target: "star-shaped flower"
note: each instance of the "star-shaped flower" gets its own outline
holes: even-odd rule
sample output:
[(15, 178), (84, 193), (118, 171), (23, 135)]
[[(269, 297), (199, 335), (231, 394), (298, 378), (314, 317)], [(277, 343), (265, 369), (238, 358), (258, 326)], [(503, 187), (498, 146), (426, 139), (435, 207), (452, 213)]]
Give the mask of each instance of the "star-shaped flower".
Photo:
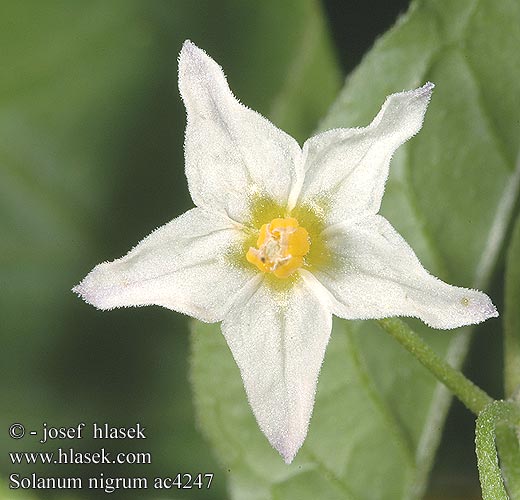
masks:
[(481, 322), (498, 313), (485, 293), (449, 285), (427, 273), (410, 247), (383, 216), (378, 214), (393, 152), (420, 130), (434, 84), (428, 83), (420, 88), (390, 95), (371, 124), (364, 128), (334, 129), (309, 138), (301, 149), (297, 142), (256, 112), (240, 104), (230, 90), (221, 67), (193, 43), (185, 41), (179, 59), (179, 89), (188, 113), (185, 140), (186, 177), (195, 207), (147, 236), (123, 258), (97, 265), (73, 291), (100, 309), (157, 304), (208, 322), (222, 322), (222, 332), (239, 367), (250, 404), (263, 433), (289, 464), (304, 441), (312, 411), (318, 376), (331, 331), (332, 314), (348, 320), (404, 316), (415, 316), (434, 328), (448, 329)]

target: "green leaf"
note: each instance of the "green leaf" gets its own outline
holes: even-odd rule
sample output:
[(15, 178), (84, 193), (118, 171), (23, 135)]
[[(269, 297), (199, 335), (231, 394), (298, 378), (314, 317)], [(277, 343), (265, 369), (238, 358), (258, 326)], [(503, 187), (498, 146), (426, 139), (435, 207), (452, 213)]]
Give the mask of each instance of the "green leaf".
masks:
[[(424, 265), (434, 274), (455, 285), (486, 288), (504, 244), (519, 187), (518, 138), (520, 134), (520, 51), (520, 4), (515, 0), (508, 0), (498, 3), (493, 0), (425, 0), (414, 2), (408, 13), (378, 42), (347, 81), (344, 90), (319, 128), (362, 126), (369, 123), (388, 94), (432, 81), (437, 85), (421, 132), (394, 156), (382, 212), (413, 246)], [(203, 429), (212, 442), (224, 467), (229, 469), (232, 497), (242, 499), (313, 498), (314, 482), (319, 482), (331, 498), (384, 499), (418, 498), (424, 493), (450, 400), (448, 392), (436, 383), (432, 376), (372, 322), (336, 322), (321, 373), (314, 412), (307, 440), (292, 466), (286, 466), (259, 431), (246, 401), (239, 374), (217, 326), (195, 325), (193, 336), (192, 378), (198, 415)], [(433, 332), (414, 320), (412, 325), (448, 362), (460, 368), (468, 348), (469, 329), (452, 332)]]

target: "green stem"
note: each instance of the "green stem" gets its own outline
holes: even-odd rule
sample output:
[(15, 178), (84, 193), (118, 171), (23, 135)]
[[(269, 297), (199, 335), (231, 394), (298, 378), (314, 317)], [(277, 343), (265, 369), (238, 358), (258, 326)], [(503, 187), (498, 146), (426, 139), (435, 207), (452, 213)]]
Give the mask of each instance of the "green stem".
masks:
[(520, 500), (520, 444), (517, 433), (517, 429), (498, 423), (495, 430), (496, 438), (496, 446), (498, 450), (498, 454), (500, 461), (500, 466), (506, 489), (509, 495), (512, 500)]
[(413, 355), (440, 381), (471, 411), (477, 415), (489, 404), (494, 400), (485, 392), (468, 379), (459, 371), (455, 369), (445, 361), (416, 333), (403, 321), (397, 318), (388, 318), (386, 319), (378, 320), (379, 325), (388, 333), (391, 335)]
[(520, 296), (520, 265), (518, 265), (518, 257), (520, 254), (520, 214), (516, 222), (507, 256), (506, 266), (505, 281), (504, 330), (504, 366), (505, 394), (507, 398), (520, 398), (520, 313), (518, 307), (518, 300)]
[[(478, 417), (476, 425), (476, 450), (480, 480), (482, 489), (482, 495), (484, 500), (507, 500), (510, 498), (506, 490), (499, 464), (495, 442), (495, 431), (498, 425), (504, 425), (514, 429), (516, 427), (520, 425), (520, 410), (514, 403), (507, 401), (494, 401), (485, 407)], [(507, 471), (515, 476), (518, 475), (518, 471)], [(514, 496), (511, 498), (518, 498)]]

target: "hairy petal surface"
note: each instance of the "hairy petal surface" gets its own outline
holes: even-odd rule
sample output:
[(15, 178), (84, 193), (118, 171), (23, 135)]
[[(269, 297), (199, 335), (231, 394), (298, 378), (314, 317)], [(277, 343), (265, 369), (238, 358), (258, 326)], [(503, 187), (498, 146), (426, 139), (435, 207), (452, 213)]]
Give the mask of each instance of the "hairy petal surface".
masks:
[(389, 169), (390, 159), (397, 148), (420, 130), (434, 84), (428, 83), (422, 87), (414, 90), (393, 94), (387, 98), (380, 111), (369, 126), (363, 128), (333, 129), (312, 137), (306, 141), (303, 148), (305, 177), (300, 197), (300, 203), (314, 205), (326, 205), (325, 215), (328, 223), (332, 224), (369, 214), (376, 214), (379, 210)]
[(487, 295), (478, 291), (449, 285), (428, 273), (422, 266), (412, 249), (384, 217), (375, 215), (350, 224), (339, 224), (324, 231), (323, 236), (325, 243), (334, 255), (337, 266), (327, 270), (323, 269), (314, 273), (315, 277), (327, 288), (334, 298), (333, 313), (342, 318), (355, 319), (383, 318), (393, 316), (410, 316), (419, 318), (433, 328), (448, 329), (481, 322), (491, 317), (498, 316), (496, 309)]
[(237, 292), (253, 276), (250, 270), (233, 265), (229, 258), (229, 251), (243, 239), (242, 230), (226, 217), (196, 207), (154, 231), (122, 258), (97, 265), (73, 290), (87, 302), (100, 309), (132, 306), (159, 305), (209, 322), (220, 321), (228, 310)]
[(312, 412), (318, 376), (332, 327), (328, 298), (300, 279), (286, 292), (274, 291), (260, 275), (257, 280), (246, 287), (222, 323), (222, 331), (241, 372), (248, 399), (259, 425), (271, 444), (282, 456), (287, 463), (291, 462), (304, 441)]
[(270, 198), (283, 205), (287, 204), (292, 187), (301, 185), (303, 174), (301, 159), (301, 149), (294, 139), (276, 127), (261, 115), (239, 103), (230, 90), (221, 67), (202, 50), (188, 40), (183, 46), (179, 60), (179, 87), (187, 112), (187, 125), (185, 139), (186, 174), (192, 199), (196, 205), (224, 211), (233, 221), (248, 222), (250, 196), (259, 194)]

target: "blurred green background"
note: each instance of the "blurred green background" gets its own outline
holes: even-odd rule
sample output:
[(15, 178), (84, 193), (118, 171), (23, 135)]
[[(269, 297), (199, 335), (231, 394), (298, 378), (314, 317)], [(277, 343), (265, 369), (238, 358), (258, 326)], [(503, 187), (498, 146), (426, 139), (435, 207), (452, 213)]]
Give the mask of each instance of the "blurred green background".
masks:
[[(191, 400), (189, 376), (188, 319), (158, 307), (100, 312), (82, 302), (69, 291), (95, 264), (121, 256), (148, 233), (191, 207), (183, 170), (184, 111), (176, 86), (177, 56), (184, 38), (192, 39), (223, 65), (233, 90), (244, 103), (266, 115), (301, 142), (312, 132), (338, 93), (344, 76), (354, 67), (379, 34), (383, 33), (407, 7), (408, 1), (375, 0), (368, 2), (293, 0), (256, 2), (251, 0), (96, 0), (4, 1), (0, 1), (0, 318), (2, 383), (0, 389), (1, 498), (54, 498), (54, 492), (7, 492), (7, 476), (12, 472), (91, 477), (102, 471), (111, 476), (173, 476), (179, 472), (215, 472), (211, 490), (122, 492), (120, 498), (225, 498), (226, 470), (221, 470), (197, 428)], [(102, 444), (86, 440), (39, 445), (31, 435), (14, 442), (6, 431), (12, 422), (21, 422), (29, 429), (39, 430), (43, 421), (55, 426), (75, 426), (80, 422), (108, 422), (116, 426), (130, 426), (138, 422), (146, 427), (147, 440), (102, 443), (115, 451), (147, 451), (153, 454), (153, 464), (121, 467), (71, 466), (12, 466), (7, 450), (53, 450), (59, 446), (95, 451)], [(435, 472), (432, 490), (453, 488), (458, 482), (478, 492), (474, 464), (461, 463), (455, 473), (446, 465), (457, 461), (457, 448), (445, 451)], [(472, 440), (473, 420), (456, 406), (448, 423), (448, 431), (458, 435), (460, 427), (468, 429), (459, 455), (464, 457)], [(499, 360), (499, 344), (480, 344), (473, 360), (485, 354)], [(498, 387), (499, 380), (481, 376), (479, 381), (491, 391)], [(77, 491), (66, 498), (98, 498), (95, 491)]]

